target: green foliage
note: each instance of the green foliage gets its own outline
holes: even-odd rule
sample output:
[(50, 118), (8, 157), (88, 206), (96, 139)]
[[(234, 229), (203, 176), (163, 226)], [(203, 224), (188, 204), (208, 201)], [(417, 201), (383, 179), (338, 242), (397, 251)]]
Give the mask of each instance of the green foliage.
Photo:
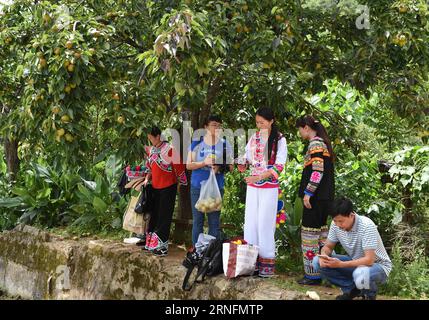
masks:
[(246, 188), (246, 184), (244, 180), (246, 173), (240, 173), (236, 168), (233, 171), (225, 174), (225, 189), (221, 214), (222, 223), (232, 225), (235, 227), (233, 230), (227, 229), (224, 230), (227, 236), (235, 236), (243, 234), (244, 219), (245, 211)]
[(69, 225), (88, 231), (107, 231), (121, 228), (122, 217), (127, 201), (119, 196), (116, 191), (116, 181), (122, 168), (119, 159), (112, 155), (103, 166), (103, 173), (94, 173), (95, 181), (87, 181), (78, 174), (65, 170), (59, 173), (48, 166), (32, 163), (29, 170), (26, 170), (22, 181), (13, 187), (9, 193), (6, 188), (10, 185), (2, 183), (2, 197), (0, 201), (1, 218), (0, 228), (11, 228), (17, 223), (35, 224), (47, 228)]
[(33, 162), (25, 173), (22, 186), (14, 186), (11, 191), (14, 197), (5, 197), (0, 199), (0, 207), (9, 209), (10, 211), (19, 212), (20, 216), (17, 223), (33, 223), (48, 227), (64, 224), (70, 221), (70, 215), (69, 204), (75, 201), (75, 191), (77, 186), (80, 181), (80, 177), (76, 174), (64, 171), (60, 173), (56, 172), (49, 168)]
[[(391, 260), (392, 258), (393, 268), (389, 276), (388, 281), (381, 289), (381, 293), (403, 297), (408, 297), (416, 299), (426, 299), (429, 295), (429, 261), (423, 250), (404, 246), (397, 242), (392, 251)], [(409, 250), (411, 250), (413, 254), (412, 259), (407, 261), (404, 257), (404, 252)]]
[(83, 180), (83, 184), (79, 184), (76, 193), (76, 197), (80, 200), (69, 208), (77, 214), (77, 217), (70, 226), (75, 227), (79, 227), (80, 230), (93, 231), (100, 231), (116, 229), (120, 229), (122, 226), (122, 215), (125, 209), (127, 202), (125, 198), (115, 197), (114, 198), (112, 189), (116, 186), (109, 183), (107, 179), (101, 175), (97, 175), (94, 181), (89, 181)]
[(283, 255), (279, 254), (279, 259), (283, 260), (288, 258), (284, 254), (286, 253), (293, 260), (298, 261), (302, 260), (301, 241), (301, 225), (303, 210), (303, 204), (302, 199), (296, 198), (295, 203), (285, 203), (285, 210), (287, 218), (284, 224), (280, 224), (276, 231), (276, 235), (278, 252), (283, 252)]
[[(71, 224), (72, 227), (84, 231), (100, 232), (118, 229), (122, 228), (122, 217), (127, 203), (127, 199), (118, 195), (116, 188), (116, 180), (122, 171), (121, 160), (114, 156), (110, 156), (105, 163), (100, 163), (100, 167), (94, 166), (95, 176), (95, 181), (87, 181), (82, 178), (82, 182), (77, 186), (76, 195), (78, 201), (69, 208), (77, 214), (77, 216)], [(104, 167), (104, 172), (100, 173), (98, 171)]]
[(392, 157), (394, 165), (390, 168), (389, 172), (395, 183), (400, 184), (403, 188), (408, 189), (411, 193), (411, 199), (414, 204), (421, 205), (427, 205), (429, 198), (429, 146), (414, 146), (412, 147), (405, 147), (401, 150), (393, 154)]
[(379, 226), (379, 230), (385, 234), (395, 225), (402, 221), (402, 205), (399, 199), (398, 193), (394, 186), (382, 184), (381, 178), (382, 174), (378, 171), (378, 157), (367, 153), (364, 153), (356, 157), (350, 154), (347, 162), (338, 164), (336, 171), (336, 196), (345, 196), (349, 198), (353, 201), (356, 212), (368, 216)]

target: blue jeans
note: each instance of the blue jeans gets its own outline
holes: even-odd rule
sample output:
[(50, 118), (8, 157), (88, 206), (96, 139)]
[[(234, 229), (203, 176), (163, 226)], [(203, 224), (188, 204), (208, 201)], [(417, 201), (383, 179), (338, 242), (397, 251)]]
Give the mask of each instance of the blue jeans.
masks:
[[(360, 289), (362, 293), (367, 296), (376, 296), (378, 288), (376, 284), (385, 283), (387, 279), (387, 276), (380, 264), (374, 263), (371, 267), (365, 266), (346, 268), (321, 268), (319, 262), (319, 257), (315, 256), (313, 260), (313, 268), (318, 271), (320, 271), (321, 277), (327, 280), (333, 284), (339, 286), (344, 293), (350, 293), (355, 288)], [(341, 255), (333, 255), (332, 257), (336, 258), (342, 261), (349, 261), (353, 260), (349, 256)]]
[[(215, 237), (218, 237), (220, 226), (220, 211), (212, 212), (206, 214), (199, 211), (194, 207), (199, 198), (200, 194), (200, 189), (198, 188), (191, 187), (190, 194), (191, 192), (191, 202), (193, 217), (192, 240), (193, 246), (198, 240), (199, 233), (203, 233), (203, 229), (204, 225), (205, 215), (207, 215), (208, 219), (208, 228), (209, 226), (208, 234)], [(224, 189), (220, 189), (221, 194), (223, 198)]]

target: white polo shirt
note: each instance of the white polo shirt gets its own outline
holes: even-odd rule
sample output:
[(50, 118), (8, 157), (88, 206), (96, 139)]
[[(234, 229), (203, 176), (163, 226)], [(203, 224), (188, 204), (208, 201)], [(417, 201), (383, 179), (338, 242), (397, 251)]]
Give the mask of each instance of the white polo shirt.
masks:
[(336, 243), (340, 242), (343, 247), (349, 256), (354, 260), (364, 257), (364, 250), (375, 250), (375, 263), (379, 263), (388, 276), (392, 268), (392, 263), (386, 251), (379, 233), (376, 226), (372, 220), (367, 217), (355, 214), (355, 221), (351, 231), (346, 231), (341, 229), (332, 221), (327, 239), (331, 242)]

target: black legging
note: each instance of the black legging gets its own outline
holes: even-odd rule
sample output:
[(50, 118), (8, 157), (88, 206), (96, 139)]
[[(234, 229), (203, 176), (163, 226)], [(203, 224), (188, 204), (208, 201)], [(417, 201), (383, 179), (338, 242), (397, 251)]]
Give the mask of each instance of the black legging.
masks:
[(148, 232), (155, 232), (162, 241), (168, 241), (170, 234), (170, 229), (172, 221), (177, 191), (177, 183), (169, 187), (161, 189), (153, 189), (153, 193), (154, 197), (153, 199), (154, 203), (153, 211), (149, 223)]

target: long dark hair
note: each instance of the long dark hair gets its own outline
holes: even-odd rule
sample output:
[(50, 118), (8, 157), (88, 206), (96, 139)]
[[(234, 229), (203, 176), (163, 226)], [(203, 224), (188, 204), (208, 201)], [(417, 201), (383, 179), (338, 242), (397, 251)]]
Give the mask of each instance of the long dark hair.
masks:
[(272, 124), (271, 131), (268, 141), (268, 159), (272, 158), (271, 157), (272, 149), (273, 145), (277, 146), (279, 134), (278, 128), (275, 121), (275, 116), (273, 111), (270, 108), (266, 107), (262, 107), (257, 110), (256, 115), (257, 115), (263, 118), (268, 121), (274, 120)]
[(326, 130), (322, 123), (314, 118), (314, 117), (310, 115), (306, 115), (301, 117), (297, 119), (296, 124), (296, 128), (300, 128), (299, 127), (303, 128), (307, 125), (308, 126), (315, 131), (316, 131), (317, 136), (318, 136), (323, 139), (323, 140), (327, 146), (332, 161), (336, 160), (335, 159), (335, 155), (333, 151), (332, 145)]

